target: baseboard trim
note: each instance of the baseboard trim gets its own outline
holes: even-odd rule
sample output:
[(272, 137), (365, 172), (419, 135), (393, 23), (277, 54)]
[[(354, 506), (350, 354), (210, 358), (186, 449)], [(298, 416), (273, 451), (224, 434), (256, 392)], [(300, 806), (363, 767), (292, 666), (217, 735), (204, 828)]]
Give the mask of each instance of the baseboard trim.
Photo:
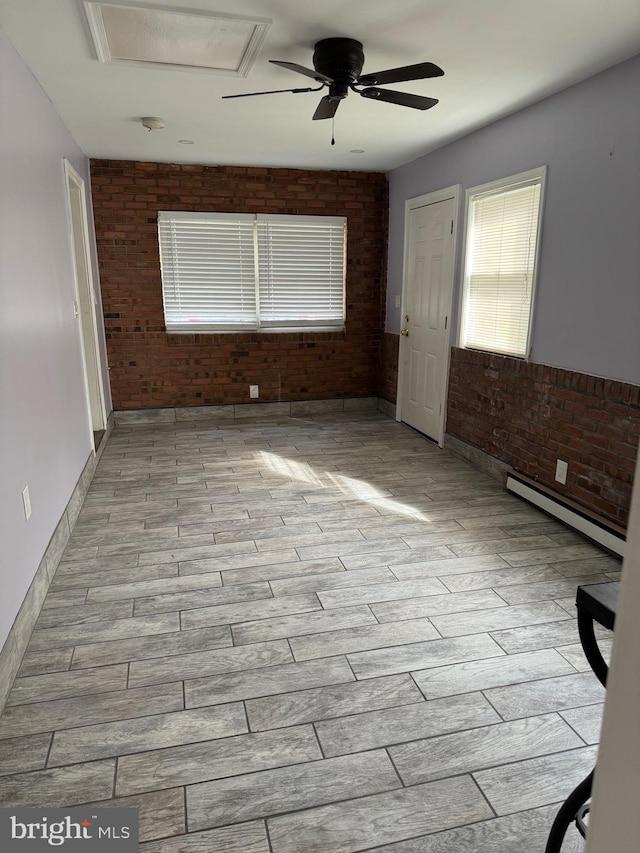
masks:
[(149, 409), (119, 410), (114, 413), (116, 426), (125, 425), (167, 423), (207, 420), (216, 420), (224, 422), (249, 418), (268, 417), (294, 417), (318, 414), (375, 410), (379, 408), (379, 398), (375, 397), (327, 399), (282, 402), (272, 402), (186, 407), (176, 407)]
[(20, 667), (25, 652), (48, 590), (77, 519), (95, 472), (96, 467), (114, 425), (113, 412), (108, 419), (104, 435), (97, 450), (90, 455), (53, 533), (29, 588), (0, 653), (0, 712), (1, 714)]
[(463, 459), (498, 482), (507, 490), (517, 495), (583, 535), (598, 545), (619, 556), (623, 557), (626, 536), (623, 528), (605, 519), (589, 509), (520, 473), (515, 471), (509, 466), (479, 448), (473, 446), (447, 433), (445, 437), (444, 449), (456, 456)]
[(508, 471), (505, 488), (514, 493), (571, 527), (597, 544), (621, 557), (624, 557), (626, 538), (624, 531), (596, 514), (581, 507), (573, 501), (530, 479), (513, 471)]
[(396, 418), (397, 407), (396, 403), (391, 402), (384, 398), (378, 398), (377, 410), (391, 418), (395, 420)]
[(509, 466), (479, 448), (473, 446), (447, 433), (444, 438), (444, 449), (456, 456), (470, 463), (476, 468), (480, 470), (502, 485), (504, 485)]

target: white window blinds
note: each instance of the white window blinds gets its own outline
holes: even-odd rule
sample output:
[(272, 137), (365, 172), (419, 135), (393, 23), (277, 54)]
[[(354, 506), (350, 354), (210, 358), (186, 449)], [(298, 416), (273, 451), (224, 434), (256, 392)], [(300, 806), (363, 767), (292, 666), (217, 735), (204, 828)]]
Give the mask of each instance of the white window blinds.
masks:
[(523, 357), (527, 355), (535, 276), (542, 179), (540, 178), (504, 187), (493, 191), (470, 194), (468, 203), (467, 248), (465, 271), (463, 311), (463, 346)]
[(334, 328), (344, 324), (345, 240), (346, 219), (342, 217), (160, 212), (158, 220), (166, 330), (181, 331)]

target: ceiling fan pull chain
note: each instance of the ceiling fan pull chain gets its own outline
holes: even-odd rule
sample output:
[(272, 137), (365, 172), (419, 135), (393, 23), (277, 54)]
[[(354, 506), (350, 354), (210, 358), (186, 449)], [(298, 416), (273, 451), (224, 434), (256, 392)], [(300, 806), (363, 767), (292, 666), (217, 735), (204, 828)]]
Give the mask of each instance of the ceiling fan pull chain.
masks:
[(335, 144), (335, 114), (332, 119), (332, 134), (331, 145), (334, 146)]

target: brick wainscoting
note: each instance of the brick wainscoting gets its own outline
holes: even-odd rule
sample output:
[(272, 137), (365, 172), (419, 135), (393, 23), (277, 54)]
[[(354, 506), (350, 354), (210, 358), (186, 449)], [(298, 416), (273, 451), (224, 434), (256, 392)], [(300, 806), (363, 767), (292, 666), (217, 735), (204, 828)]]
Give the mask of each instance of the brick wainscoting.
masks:
[[(249, 384), (259, 384), (261, 402), (372, 396), (376, 393), (384, 310), (387, 225), (387, 182), (384, 175), (377, 173), (182, 165), (104, 160), (91, 161), (92, 190), (102, 294), (114, 408), (118, 410), (151, 407), (197, 406), (248, 402)], [(347, 317), (345, 333), (167, 335), (164, 325), (157, 232), (158, 210), (178, 210), (340, 215), (348, 217), (346, 297)]]
[(383, 332), (381, 340), (381, 351), (379, 372), (378, 379), (378, 396), (392, 403), (396, 403), (398, 375), (399, 345), (399, 335), (386, 332)]
[[(640, 430), (640, 387), (633, 385), (510, 358), (453, 348), (452, 352), (446, 429), (448, 433), (476, 447), (618, 524), (626, 526)], [(567, 461), (569, 466), (566, 487), (554, 480), (557, 458)]]

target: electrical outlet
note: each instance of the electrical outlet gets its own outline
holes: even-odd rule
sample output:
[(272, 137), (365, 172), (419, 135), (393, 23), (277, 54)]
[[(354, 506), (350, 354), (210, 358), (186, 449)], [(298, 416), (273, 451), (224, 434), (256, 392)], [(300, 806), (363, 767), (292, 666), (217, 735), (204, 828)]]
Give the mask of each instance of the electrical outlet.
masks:
[(556, 467), (555, 480), (562, 484), (566, 484), (568, 469), (568, 463), (559, 459), (558, 458)]
[(31, 515), (32, 511), (29, 491), (29, 487), (26, 485), (22, 492), (22, 496), (25, 518), (28, 521)]
[(250, 385), (249, 388), (249, 394), (250, 398), (255, 399), (259, 398), (259, 386), (257, 385)]

